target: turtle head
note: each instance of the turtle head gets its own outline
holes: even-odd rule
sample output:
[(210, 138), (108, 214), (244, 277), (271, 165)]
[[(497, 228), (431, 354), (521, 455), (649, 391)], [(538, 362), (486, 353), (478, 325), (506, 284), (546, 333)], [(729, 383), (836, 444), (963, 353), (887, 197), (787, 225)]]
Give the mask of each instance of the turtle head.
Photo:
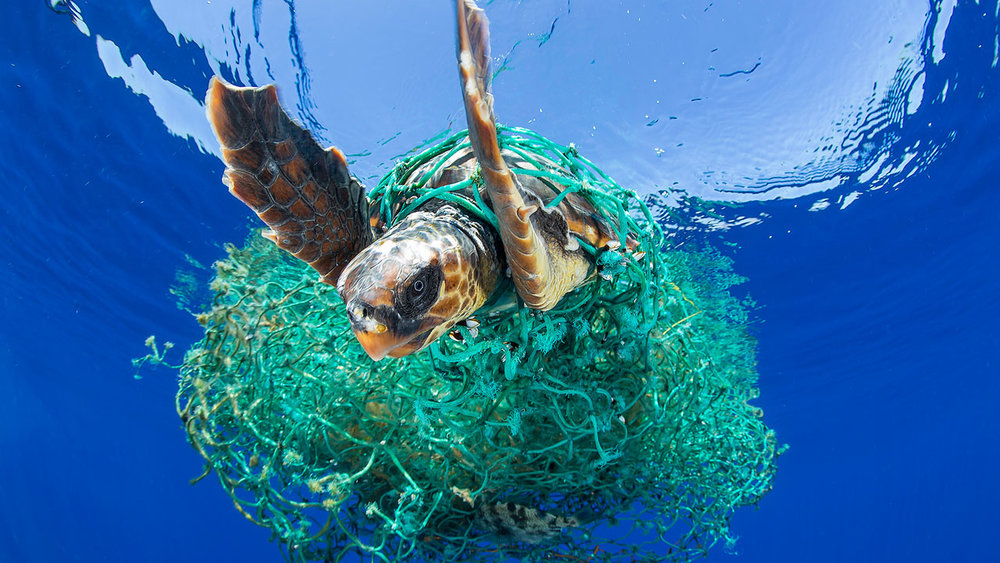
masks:
[(398, 358), (421, 350), (470, 315), (485, 302), (486, 298), (477, 278), (475, 266), (479, 258), (474, 245), (468, 244), (448, 226), (408, 218), (363, 250), (347, 266), (337, 282), (338, 291), (345, 303), (353, 331), (366, 352), (376, 361), (388, 356)]

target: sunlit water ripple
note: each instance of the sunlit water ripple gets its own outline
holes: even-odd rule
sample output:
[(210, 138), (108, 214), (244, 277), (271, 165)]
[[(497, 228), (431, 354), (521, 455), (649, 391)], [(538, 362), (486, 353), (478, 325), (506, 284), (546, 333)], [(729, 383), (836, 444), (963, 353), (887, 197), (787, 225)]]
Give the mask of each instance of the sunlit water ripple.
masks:
[[(920, 113), (932, 105), (947, 103), (949, 91), (966, 85), (949, 76), (945, 66), (948, 50), (961, 49), (961, 36), (944, 37), (956, 5), (953, 1), (928, 5), (912, 2), (841, 2), (818, 13), (793, 1), (770, 7), (765, 17), (750, 5), (729, 8), (695, 2), (632, 9), (583, 3), (500, 4), (493, 9), (495, 55), (502, 70), (496, 82), (498, 112), (506, 122), (527, 125), (553, 137), (573, 140), (620, 181), (648, 194), (672, 188), (708, 200), (740, 201), (798, 197), (840, 188), (834, 199), (816, 200), (818, 208), (895, 184), (925, 166), (949, 140), (954, 130), (923, 139), (916, 129), (926, 125)], [(357, 155), (361, 176), (376, 178), (399, 156), (443, 128), (462, 127), (450, 59), (450, 41), (428, 41), (447, 34), (447, 7), (394, 6), (391, 18), (349, 3), (338, 7), (337, 20), (352, 23), (330, 34), (332, 15), (317, 4), (226, 2), (201, 3), (153, 1), (155, 13), (179, 44), (193, 43), (203, 51), (204, 60), (191, 63), (246, 84), (277, 83), (299, 119), (326, 141), (338, 143)], [(200, 106), (204, 84), (161, 74), (146, 64), (141, 48), (126, 55), (95, 27), (97, 50), (110, 76), (122, 78), (134, 92), (147, 96), (170, 132), (192, 138), (204, 151), (216, 151)], [(384, 41), (398, 41), (398, 58), (386, 60), (381, 51), (359, 48), (374, 32)]]

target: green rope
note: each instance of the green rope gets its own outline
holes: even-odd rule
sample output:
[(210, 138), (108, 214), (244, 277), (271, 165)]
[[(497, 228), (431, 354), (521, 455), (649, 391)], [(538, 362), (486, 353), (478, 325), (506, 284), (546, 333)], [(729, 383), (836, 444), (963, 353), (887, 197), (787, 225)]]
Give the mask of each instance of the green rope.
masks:
[[(509, 313), (479, 315), (478, 335), (460, 326), (461, 343), (445, 336), (419, 355), (373, 363), (353, 338), (342, 304), (332, 287), (316, 282), (308, 267), (257, 237), (216, 264), (212, 306), (198, 316), (206, 335), (184, 355), (176, 404), (191, 444), (206, 460), (205, 475), (214, 473), (243, 516), (269, 529), (290, 561), (338, 561), (352, 554), (373, 560), (479, 561), (568, 559), (577, 561), (658, 558), (685, 560), (702, 554), (719, 540), (730, 542), (728, 523), (735, 508), (756, 502), (770, 489), (779, 449), (750, 400), (757, 397), (753, 339), (747, 334), (745, 305), (728, 293), (738, 280), (720, 254), (666, 249), (663, 235), (643, 202), (576, 152), (525, 129), (499, 127), (500, 144), (542, 170), (517, 172), (538, 175), (590, 200), (618, 229), (619, 249), (584, 248), (596, 257), (601, 274), (545, 313), (519, 308)], [(399, 163), (370, 194), (381, 221), (389, 227), (431, 197), (447, 199), (495, 224), (495, 218), (468, 181), (429, 190), (423, 187), (437, 168), (428, 164), (469, 144), (463, 131)], [(576, 521), (535, 544), (498, 535), (480, 516), (483, 508), (510, 501)], [(631, 532), (607, 538), (605, 525), (629, 523)], [(153, 341), (154, 353), (141, 361), (164, 362)], [(625, 244), (629, 237), (640, 244), (634, 252)]]

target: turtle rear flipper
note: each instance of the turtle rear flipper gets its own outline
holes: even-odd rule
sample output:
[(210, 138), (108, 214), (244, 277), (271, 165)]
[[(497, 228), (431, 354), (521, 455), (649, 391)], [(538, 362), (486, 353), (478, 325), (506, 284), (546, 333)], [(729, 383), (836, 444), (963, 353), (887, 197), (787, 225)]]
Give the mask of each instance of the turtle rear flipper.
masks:
[(490, 85), (490, 56), (488, 19), (473, 0), (457, 0), (459, 69), (472, 148), (479, 163), (487, 190), (499, 223), (499, 228), (512, 278), (519, 295), (529, 308), (545, 310), (553, 308), (565, 294), (586, 282), (593, 270), (593, 262), (574, 243), (567, 220), (568, 204), (547, 209), (537, 194), (524, 188), (503, 158), (497, 137)]
[(217, 77), (212, 78), (206, 100), (208, 117), (220, 142), (227, 167), (223, 180), (229, 187), (231, 193), (251, 208), (271, 229), (265, 236), (318, 271), (323, 281), (335, 285), (342, 270), (355, 255), (371, 243), (373, 238), (368, 219), (368, 207), (363, 188), (349, 173), (344, 155), (337, 148), (322, 149), (307, 131), (294, 122), (281, 108), (274, 85), (257, 88), (236, 87)]

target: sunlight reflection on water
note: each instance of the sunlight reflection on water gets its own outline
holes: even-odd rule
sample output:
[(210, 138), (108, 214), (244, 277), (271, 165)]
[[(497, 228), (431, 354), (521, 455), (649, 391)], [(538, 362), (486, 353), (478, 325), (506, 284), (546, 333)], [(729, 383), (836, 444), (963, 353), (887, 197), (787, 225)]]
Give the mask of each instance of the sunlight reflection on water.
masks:
[[(663, 6), (605, 6), (552, 0), (529, 5), (519, 2), (491, 3), (496, 67), (504, 69), (496, 79), (497, 110), (502, 122), (529, 126), (554, 139), (575, 144), (619, 181), (645, 194), (660, 194), (653, 202), (668, 207), (690, 198), (735, 202), (809, 197), (811, 211), (846, 207), (868, 191), (893, 186), (929, 164), (950, 139), (903, 135), (921, 125), (916, 117), (923, 106), (947, 101), (948, 83), (928, 85), (926, 70), (945, 59), (944, 37), (956, 2), (895, 1), (878, 4), (849, 0), (821, 6), (788, 2), (720, 7), (707, 2), (684, 2)], [(314, 2), (232, 0), (211, 2), (151, 0), (154, 10), (178, 45), (190, 42), (202, 48), (208, 70), (247, 84), (278, 83), (284, 104), (321, 139), (355, 155), (354, 173), (370, 184), (397, 158), (438, 131), (463, 127), (454, 73), (449, 6), (395, 2), (390, 10), (374, 11), (359, 3), (340, 3), (334, 9)], [(97, 37), (98, 52), (110, 76), (122, 78), (131, 90), (147, 97), (171, 133), (193, 139), (204, 152), (218, 151), (204, 120), (201, 93), (205, 84), (176, 84), (145, 64), (139, 52), (126, 63), (112, 38)], [(764, 215), (700, 219), (706, 229), (752, 224)]]

